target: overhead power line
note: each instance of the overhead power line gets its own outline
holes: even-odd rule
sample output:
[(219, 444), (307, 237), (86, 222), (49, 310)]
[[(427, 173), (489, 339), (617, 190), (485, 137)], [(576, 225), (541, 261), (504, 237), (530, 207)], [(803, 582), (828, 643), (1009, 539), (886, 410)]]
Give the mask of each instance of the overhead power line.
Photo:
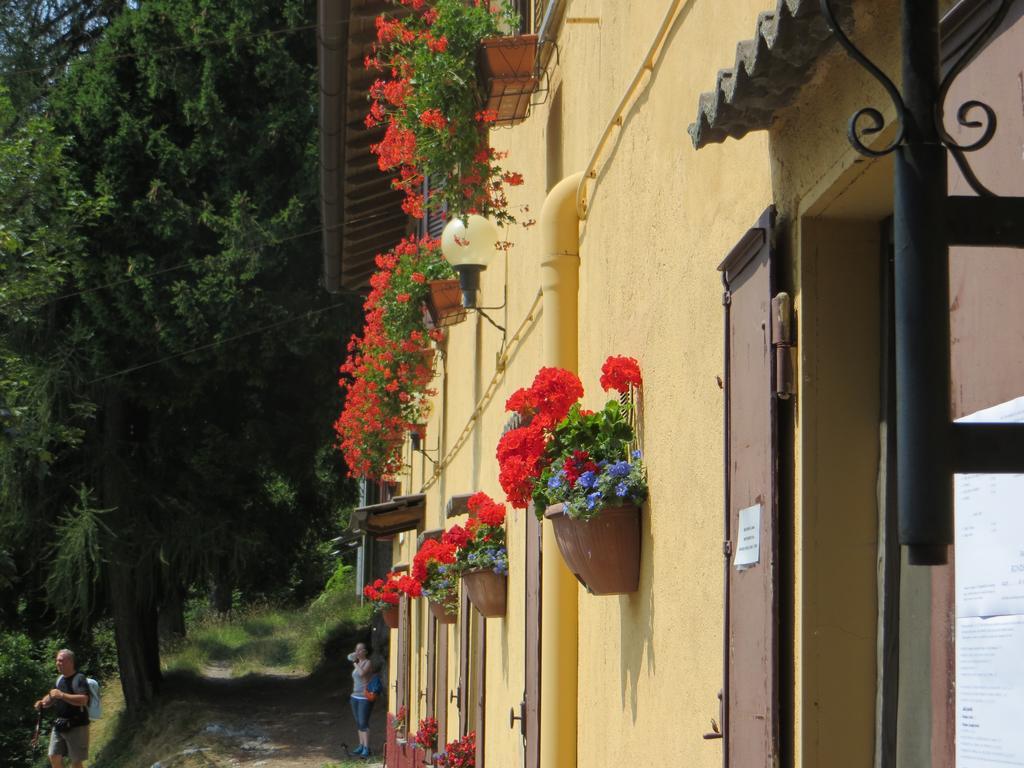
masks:
[(85, 384), (90, 385), (114, 378), (126, 375), (167, 362), (193, 354), (215, 348), (225, 344), (278, 328), (301, 319), (310, 319), (323, 313), (347, 306), (346, 304), (340, 303), (329, 306), (304, 312), (294, 316), (216, 341), (176, 353), (151, 361), (127, 368), (90, 380)]
[[(65, 293), (48, 299), (35, 305), (41, 307), (64, 300), (116, 287), (142, 279), (146, 279), (190, 267), (195, 266), (194, 262), (190, 260), (170, 266), (161, 268), (147, 273), (133, 274), (110, 282)], [(263, 242), (253, 247), (263, 247), (276, 245), (311, 235), (341, 229), (343, 225), (339, 224), (329, 227), (320, 227), (291, 235)], [(390, 211), (384, 211), (353, 218), (345, 222), (346, 226), (393, 215)], [(0, 307), (13, 305), (17, 302), (0, 302)]]

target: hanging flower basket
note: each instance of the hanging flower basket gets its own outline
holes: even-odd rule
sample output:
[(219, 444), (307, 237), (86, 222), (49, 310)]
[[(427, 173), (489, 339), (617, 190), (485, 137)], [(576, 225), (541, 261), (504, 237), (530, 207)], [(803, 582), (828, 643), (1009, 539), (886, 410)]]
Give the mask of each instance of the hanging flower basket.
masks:
[(381, 616), (386, 626), (392, 629), (397, 629), (399, 626), (399, 610), (398, 605), (387, 609), (381, 612)]
[(430, 610), (439, 623), (446, 624), (455, 624), (457, 616), (455, 611), (448, 612), (445, 606), (430, 599), (428, 603)]
[(513, 125), (528, 116), (532, 97), (538, 86), (539, 80), (536, 66), (538, 39), (537, 35), (522, 35), (507, 37), (494, 37), (481, 40), (478, 64), (479, 68), (479, 80), (486, 100), (485, 109), (497, 115), (493, 125)]
[(436, 280), (428, 282), (429, 292), (426, 299), (426, 305), (430, 323), (435, 328), (446, 327), (460, 323), (466, 319), (467, 312), (462, 303), (462, 294), (458, 279), (447, 279), (445, 280)]
[(573, 519), (564, 512), (562, 503), (547, 507), (544, 516), (552, 522), (554, 535), (563, 558), (569, 568), (593, 595), (623, 594), (637, 591), (639, 584), (640, 550), (640, 508), (635, 505), (607, 506), (596, 516), (588, 520)]
[(482, 615), (488, 618), (505, 616), (506, 608), (507, 576), (496, 574), (492, 568), (482, 568), (466, 571), (462, 574), (463, 584), (467, 592), (469, 600)]

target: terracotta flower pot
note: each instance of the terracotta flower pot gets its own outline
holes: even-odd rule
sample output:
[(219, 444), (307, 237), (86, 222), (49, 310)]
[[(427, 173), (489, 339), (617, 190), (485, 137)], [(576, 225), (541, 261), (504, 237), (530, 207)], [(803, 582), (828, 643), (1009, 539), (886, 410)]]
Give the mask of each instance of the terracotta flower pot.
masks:
[(431, 612), (438, 621), (443, 624), (454, 624), (458, 615), (454, 612), (449, 613), (442, 604), (430, 600), (428, 603)]
[(382, 611), (381, 616), (386, 626), (392, 629), (397, 629), (399, 626), (399, 610), (398, 606), (392, 606)]
[(486, 98), (485, 107), (498, 113), (494, 125), (511, 125), (524, 119), (529, 113), (532, 95), (537, 89), (539, 81), (536, 65), (538, 39), (536, 35), (522, 35), (518, 36), (486, 38), (480, 41), (479, 66), (479, 78)]
[(506, 613), (506, 602), (507, 580), (506, 576), (497, 574), (491, 568), (481, 568), (467, 571), (462, 574), (463, 583), (465, 587), (470, 601), (481, 614), (486, 617), (503, 617)]
[(554, 535), (563, 558), (569, 568), (594, 595), (626, 594), (637, 590), (639, 583), (640, 549), (640, 509), (634, 505), (607, 507), (591, 520), (574, 520), (564, 513), (562, 504), (547, 507), (544, 516), (552, 522)]
[(458, 279), (428, 281), (429, 293), (427, 297), (426, 306), (432, 324), (437, 328), (450, 326), (461, 322), (467, 318), (467, 311), (462, 304), (462, 294)]

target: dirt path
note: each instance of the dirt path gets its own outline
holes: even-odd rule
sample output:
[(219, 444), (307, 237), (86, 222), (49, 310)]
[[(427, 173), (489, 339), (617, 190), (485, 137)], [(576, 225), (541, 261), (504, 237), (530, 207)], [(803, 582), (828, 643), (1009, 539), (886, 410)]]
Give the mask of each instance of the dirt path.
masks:
[[(160, 759), (160, 768), (221, 768), (229, 766), (241, 768), (322, 768), (328, 765), (350, 765), (343, 743), (355, 748), (358, 741), (348, 699), (351, 678), (342, 665), (335, 669), (309, 676), (300, 676), (284, 671), (232, 679), (221, 669), (209, 669), (203, 677), (168, 681), (167, 692), (169, 698), (188, 703), (198, 717), (198, 726), (175, 753)], [(371, 719), (371, 740), (374, 758), (351, 762), (369, 767), (380, 765), (387, 705), (379, 701)]]

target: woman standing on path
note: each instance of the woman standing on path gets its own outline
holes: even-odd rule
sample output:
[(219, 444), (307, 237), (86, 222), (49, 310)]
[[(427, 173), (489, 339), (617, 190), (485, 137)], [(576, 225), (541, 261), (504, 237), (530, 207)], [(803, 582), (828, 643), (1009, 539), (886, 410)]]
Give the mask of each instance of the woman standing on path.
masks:
[(366, 697), (366, 686), (373, 674), (373, 666), (366, 647), (365, 643), (357, 643), (354, 651), (347, 656), (348, 660), (354, 663), (354, 668), (352, 673), (353, 683), (351, 698), (351, 705), (358, 732), (359, 747), (352, 751), (352, 755), (365, 757), (370, 755), (369, 739), (370, 741), (369, 724), (370, 716), (374, 703)]

